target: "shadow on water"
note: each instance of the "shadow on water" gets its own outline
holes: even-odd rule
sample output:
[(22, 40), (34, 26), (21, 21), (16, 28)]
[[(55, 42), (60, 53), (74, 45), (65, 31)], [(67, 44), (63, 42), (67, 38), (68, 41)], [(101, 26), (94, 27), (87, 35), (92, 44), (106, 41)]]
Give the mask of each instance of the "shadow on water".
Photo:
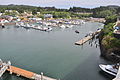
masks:
[[(99, 79), (101, 78), (101, 80), (111, 80), (114, 79), (115, 77), (106, 73), (100, 70), (96, 70), (96, 72), (95, 73), (94, 72), (89, 72), (89, 69), (88, 68), (84, 69), (84, 67), (82, 65), (83, 69), (81, 69), (81, 67), (79, 66), (73, 70), (72, 72), (71, 72), (62, 79), (60, 80), (96, 80), (96, 79), (98, 80)], [(99, 76), (96, 76), (96, 74), (98, 74)], [(101, 76), (102, 76), (102, 79)], [(95, 73), (97, 73), (95, 74)], [(80, 76), (78, 77), (78, 76)], [(91, 71), (91, 70), (90, 70)]]
[[(101, 70), (98, 65), (102, 63), (105, 64), (103, 63), (107, 63), (109, 62), (100, 58), (102, 57), (99, 56), (95, 58), (94, 57), (96, 56), (92, 56), (96, 54), (96, 51), (95, 53), (93, 52), (92, 51), (93, 54), (88, 57), (84, 62), (80, 63), (79, 64), (79, 65), (70, 72), (69, 71), (69, 75), (68, 73), (63, 79), (60, 80), (97, 80), (95, 79), (100, 80), (111, 80), (115, 77), (113, 76), (108, 74)], [(81, 48), (85, 47), (83, 45), (82, 44)]]
[(0, 80), (31, 80), (26, 78), (25, 78), (21, 76), (17, 76), (16, 74), (12, 74), (12, 75), (8, 73), (10, 72), (5, 72), (7, 73), (3, 73), (5, 74), (1, 76), (3, 77), (0, 78)]
[(106, 80), (111, 80), (115, 78), (115, 76), (113, 76), (101, 70), (100, 69), (99, 74), (106, 78)]

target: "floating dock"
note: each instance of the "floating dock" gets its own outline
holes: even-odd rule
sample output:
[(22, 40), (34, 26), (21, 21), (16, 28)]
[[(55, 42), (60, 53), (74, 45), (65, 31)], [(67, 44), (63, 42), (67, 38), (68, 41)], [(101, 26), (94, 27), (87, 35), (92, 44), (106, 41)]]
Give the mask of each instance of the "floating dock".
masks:
[(10, 67), (6, 70), (10, 72), (10, 74), (14, 73), (15, 74), (18, 76), (22, 76), (30, 79), (39, 80), (56, 80), (58, 79), (54, 79), (46, 76), (43, 76), (43, 72), (40, 76), (40, 74), (36, 74), (36, 73), (25, 70), (14, 66), (8, 66)]
[(116, 76), (113, 80), (120, 80), (120, 65), (118, 71), (118, 72)]
[(84, 38), (79, 41), (75, 42), (76, 45), (81, 45), (88, 41), (88, 40), (92, 39), (92, 36), (88, 36)]
[(18, 75), (16, 76), (21, 76), (29, 79), (38, 80), (58, 80), (53, 78), (45, 76), (44, 76), (42, 72), (40, 73), (42, 74), (39, 74), (29, 71), (23, 69), (13, 66), (11, 66), (11, 62), (9, 60), (6, 64), (4, 61), (4, 64), (0, 58), (0, 77), (4, 74), (7, 69), (8, 73), (9, 71), (11, 75), (12, 73)]
[(83, 45), (83, 44), (91, 39), (97, 34), (101, 32), (101, 28), (100, 30), (96, 30), (98, 31), (92, 33), (92, 35), (87, 35), (89, 36), (85, 37), (82, 39), (76, 42), (75, 41), (75, 45)]

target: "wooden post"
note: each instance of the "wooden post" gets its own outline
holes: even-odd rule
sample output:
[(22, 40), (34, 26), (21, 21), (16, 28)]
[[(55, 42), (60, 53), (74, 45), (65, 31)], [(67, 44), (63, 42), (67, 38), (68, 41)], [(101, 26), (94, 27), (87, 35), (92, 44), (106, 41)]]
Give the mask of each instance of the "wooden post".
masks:
[(43, 72), (41, 72), (41, 80), (43, 80)]
[(12, 62), (8, 61), (8, 69), (10, 70), (10, 74), (12, 74), (11, 63)]

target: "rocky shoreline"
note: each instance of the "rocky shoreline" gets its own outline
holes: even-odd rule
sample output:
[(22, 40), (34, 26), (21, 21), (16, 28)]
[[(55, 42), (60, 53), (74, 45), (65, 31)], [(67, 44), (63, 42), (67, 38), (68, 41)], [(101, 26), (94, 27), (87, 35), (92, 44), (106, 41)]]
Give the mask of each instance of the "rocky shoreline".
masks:
[(102, 41), (104, 37), (103, 36), (104, 32), (102, 30), (99, 36), (99, 42), (100, 46), (101, 56), (102, 57), (110, 61), (115, 62), (115, 63), (120, 62), (120, 48), (116, 47), (108, 49), (106, 47), (103, 43), (102, 45)]

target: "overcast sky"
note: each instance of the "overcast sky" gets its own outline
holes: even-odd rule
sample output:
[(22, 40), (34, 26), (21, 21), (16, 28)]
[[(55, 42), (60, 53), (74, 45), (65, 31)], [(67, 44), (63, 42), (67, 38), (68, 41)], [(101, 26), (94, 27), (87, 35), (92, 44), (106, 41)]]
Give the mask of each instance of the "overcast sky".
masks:
[(91, 8), (100, 6), (113, 5), (119, 5), (120, 7), (120, 0), (0, 0), (0, 5), (13, 4), (17, 4), (21, 5), (22, 4), (27, 5), (40, 6), (44, 6), (42, 7), (47, 6), (54, 6), (58, 8), (68, 8), (74, 6), (80, 7), (84, 7)]

